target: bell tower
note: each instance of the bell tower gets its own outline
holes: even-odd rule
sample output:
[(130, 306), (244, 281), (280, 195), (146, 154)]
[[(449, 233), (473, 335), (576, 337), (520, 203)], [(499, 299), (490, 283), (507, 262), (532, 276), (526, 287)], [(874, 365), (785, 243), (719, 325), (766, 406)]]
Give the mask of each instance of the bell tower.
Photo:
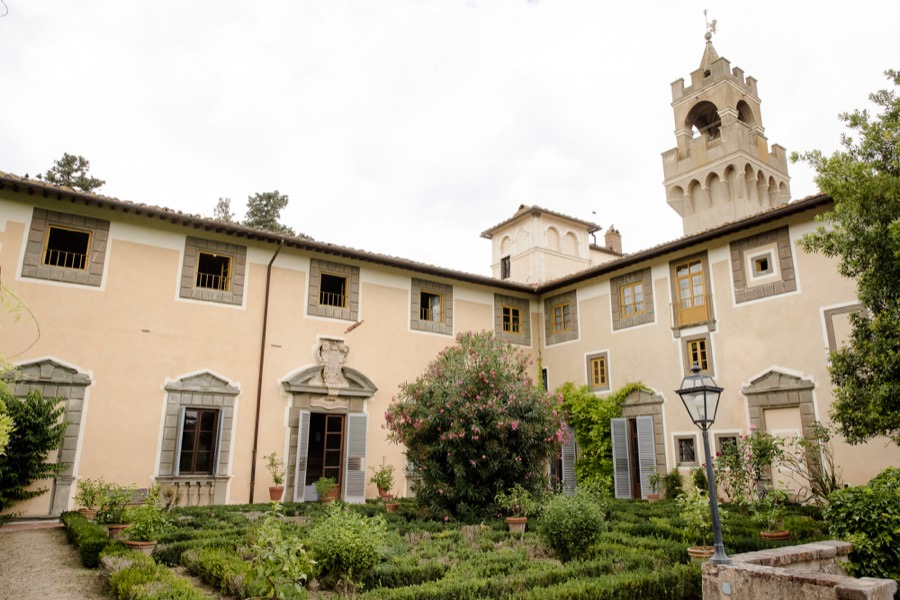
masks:
[(756, 80), (736, 67), (732, 69), (727, 59), (719, 57), (712, 43), (715, 21), (707, 25), (706, 42), (699, 68), (691, 73), (691, 83), (687, 88), (682, 78), (671, 84), (677, 146), (662, 154), (667, 202), (682, 217), (684, 234), (688, 235), (741, 219), (786, 203), (790, 198), (786, 151), (780, 145), (773, 145), (770, 152), (764, 131)]

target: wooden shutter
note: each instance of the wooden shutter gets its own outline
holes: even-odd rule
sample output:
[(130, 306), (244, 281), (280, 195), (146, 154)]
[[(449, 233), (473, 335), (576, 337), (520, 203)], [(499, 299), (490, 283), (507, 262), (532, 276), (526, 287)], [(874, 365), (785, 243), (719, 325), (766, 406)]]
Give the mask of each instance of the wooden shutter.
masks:
[(576, 477), (575, 472), (576, 450), (575, 432), (573, 428), (568, 427), (567, 432), (569, 439), (566, 444), (562, 447), (561, 455), (562, 461), (562, 475), (563, 493), (566, 495), (573, 495), (576, 490)]
[(219, 475), (220, 471), (219, 461), (222, 453), (222, 436), (224, 417), (224, 409), (219, 409), (217, 412), (217, 419), (216, 436), (214, 441), (215, 447), (215, 452), (212, 461), (212, 475), (215, 476)]
[(656, 454), (654, 441), (653, 420), (652, 416), (641, 416), (636, 417), (640, 479), (642, 498), (646, 499), (651, 490), (648, 478), (650, 474), (656, 470)]
[(365, 503), (366, 465), (367, 414), (347, 414), (347, 446), (344, 483), (344, 501), (348, 503)]
[(629, 459), (628, 426), (628, 421), (624, 418), (612, 418), (611, 423), (612, 449), (614, 470), (614, 489), (616, 498), (631, 498), (631, 483)]
[(185, 415), (186, 407), (180, 407), (178, 414), (178, 421), (173, 460), (172, 476), (179, 476), (180, 472), (180, 459)]
[(294, 502), (305, 502), (305, 486), (307, 466), (309, 434), (310, 420), (310, 411), (300, 411), (298, 416), (297, 439), (297, 453), (295, 465), (294, 488)]

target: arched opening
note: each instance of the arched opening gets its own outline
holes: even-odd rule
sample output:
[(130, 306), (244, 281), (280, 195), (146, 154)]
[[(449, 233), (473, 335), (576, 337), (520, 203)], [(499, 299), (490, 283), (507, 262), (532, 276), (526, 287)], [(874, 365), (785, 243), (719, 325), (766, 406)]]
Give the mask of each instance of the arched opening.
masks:
[(548, 249), (558, 251), (560, 250), (560, 235), (558, 231), (553, 227), (548, 227), (545, 232), (546, 246)]
[(752, 109), (746, 101), (742, 100), (737, 103), (736, 107), (738, 114), (738, 120), (749, 125), (752, 125), (756, 123), (756, 119)]
[(685, 125), (687, 129), (696, 130), (699, 134), (707, 136), (710, 140), (718, 138), (720, 134), (721, 120), (715, 105), (708, 101), (702, 101), (693, 107), (688, 114)]

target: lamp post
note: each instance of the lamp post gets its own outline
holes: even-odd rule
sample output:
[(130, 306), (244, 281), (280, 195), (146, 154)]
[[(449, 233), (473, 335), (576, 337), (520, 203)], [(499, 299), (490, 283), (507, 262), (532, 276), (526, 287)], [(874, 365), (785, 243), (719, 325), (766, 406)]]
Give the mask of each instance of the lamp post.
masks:
[(729, 564), (731, 561), (725, 553), (722, 537), (715, 482), (709, 443), (708, 430), (715, 421), (719, 400), (723, 388), (717, 386), (715, 380), (710, 376), (700, 374), (700, 367), (695, 363), (691, 369), (691, 375), (685, 376), (681, 384), (681, 388), (676, 391), (688, 412), (693, 423), (699, 427), (702, 433), (705, 457), (710, 506), (714, 540), (714, 554), (710, 559), (713, 564)]

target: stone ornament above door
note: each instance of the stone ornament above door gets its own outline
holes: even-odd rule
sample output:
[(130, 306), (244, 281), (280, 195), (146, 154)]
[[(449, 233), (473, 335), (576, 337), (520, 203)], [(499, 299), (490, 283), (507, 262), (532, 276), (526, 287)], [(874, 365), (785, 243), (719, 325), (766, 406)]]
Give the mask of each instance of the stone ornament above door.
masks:
[(317, 354), (318, 358), (323, 365), (322, 378), (325, 386), (330, 389), (347, 387), (348, 383), (342, 372), (343, 366), (347, 359), (349, 352), (349, 347), (344, 341), (339, 339), (323, 338), (319, 346)]
[(285, 391), (294, 394), (310, 394), (315, 395), (366, 398), (372, 397), (378, 389), (370, 379), (355, 369), (345, 366), (350, 350), (345, 341), (338, 338), (320, 338), (314, 350), (314, 355), (320, 364), (299, 369), (281, 381)]

